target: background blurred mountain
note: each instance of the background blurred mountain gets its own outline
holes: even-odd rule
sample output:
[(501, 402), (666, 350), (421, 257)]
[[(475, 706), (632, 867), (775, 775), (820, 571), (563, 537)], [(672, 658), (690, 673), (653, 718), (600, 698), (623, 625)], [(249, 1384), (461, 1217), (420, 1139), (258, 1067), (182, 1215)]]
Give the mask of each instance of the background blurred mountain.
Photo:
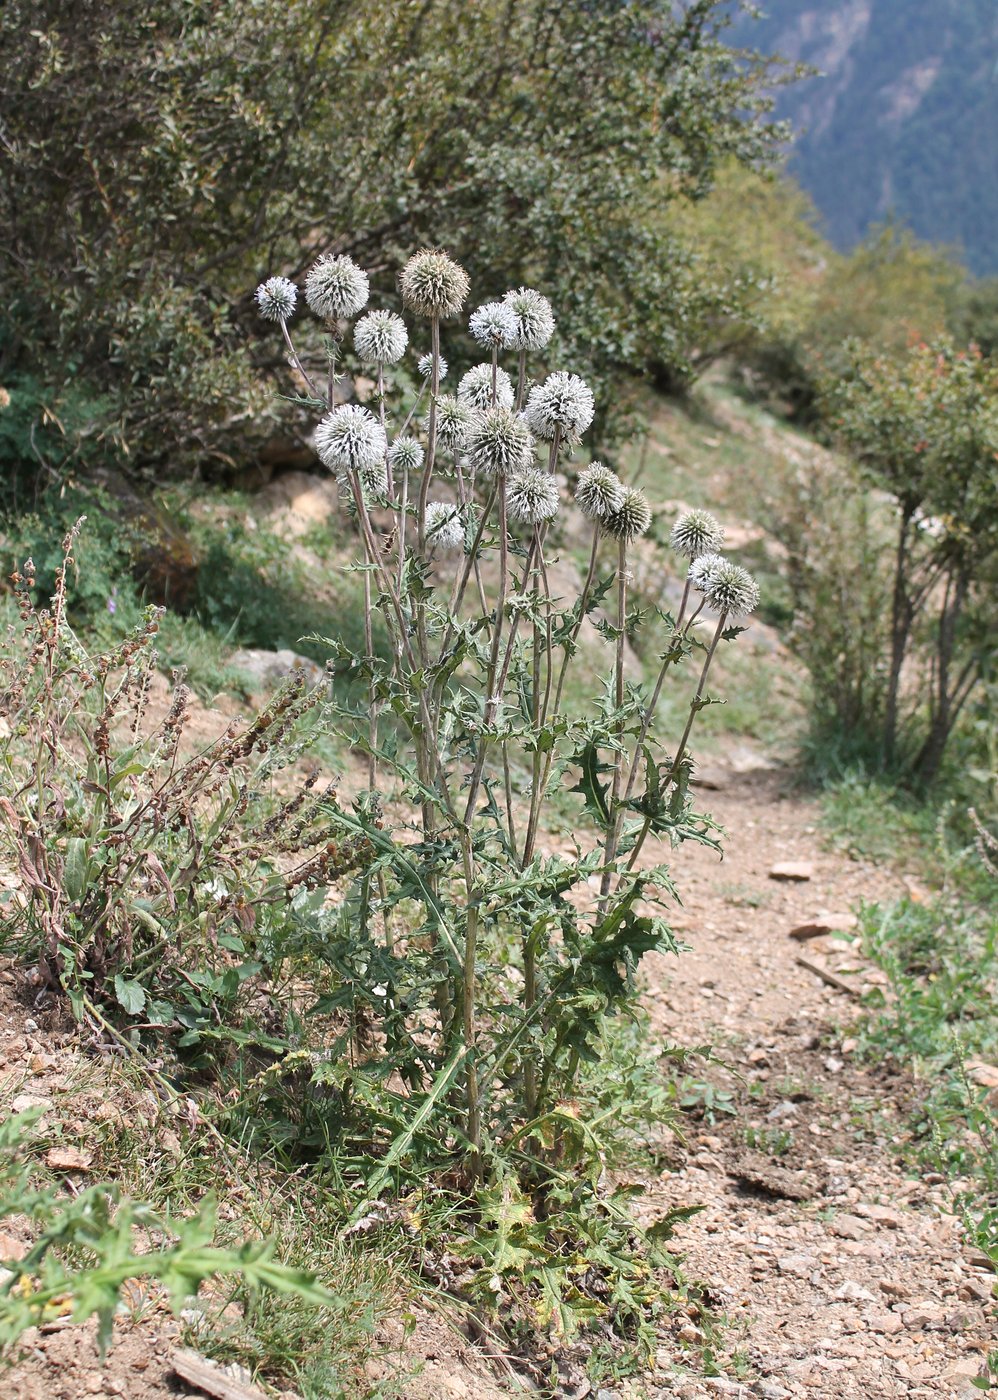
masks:
[(998, 273), (998, 3), (986, 0), (761, 0), (762, 20), (740, 19), (734, 32), (742, 44), (813, 65), (824, 75), (797, 82), (778, 95), (778, 114), (791, 120), (798, 133), (789, 167), (820, 208), (831, 240), (846, 249), (861, 239), (871, 223), (895, 216), (924, 239), (958, 246), (974, 273)]

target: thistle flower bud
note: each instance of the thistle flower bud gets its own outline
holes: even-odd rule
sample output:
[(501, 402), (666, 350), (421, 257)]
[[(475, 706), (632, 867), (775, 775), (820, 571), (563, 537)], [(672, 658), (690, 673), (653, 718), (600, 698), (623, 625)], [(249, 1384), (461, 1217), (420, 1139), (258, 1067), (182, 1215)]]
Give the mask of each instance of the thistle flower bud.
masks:
[(692, 561), (704, 555), (715, 554), (723, 542), (724, 530), (713, 515), (702, 509), (693, 509), (682, 514), (673, 527), (670, 538), (671, 545), (676, 552)]
[(614, 537), (630, 542), (644, 534), (651, 524), (651, 511), (647, 499), (641, 491), (631, 487), (624, 487), (619, 507), (605, 516), (602, 522), (603, 528)]
[(293, 315), (296, 307), (298, 292), (296, 284), (288, 278), (276, 276), (268, 279), (258, 286), (255, 296), (260, 315), (266, 320), (274, 322), (284, 322)]
[(534, 467), (530, 467), (510, 477), (505, 485), (507, 510), (511, 519), (527, 524), (538, 524), (552, 518), (558, 510), (559, 500), (556, 479), (548, 472)]
[(467, 296), (470, 284), (466, 272), (444, 252), (437, 250), (421, 250), (411, 257), (399, 275), (399, 286), (404, 305), (415, 314), (425, 317), (449, 317), (459, 312)]
[(580, 473), (575, 495), (576, 502), (584, 515), (591, 520), (602, 521), (609, 515), (619, 511), (624, 495), (624, 487), (615, 473), (599, 461), (592, 463)]
[(326, 254), (317, 260), (305, 278), (305, 297), (310, 308), (319, 317), (326, 320), (353, 317), (366, 305), (369, 294), (369, 278), (349, 256)]
[[(463, 447), (475, 417), (475, 410), (452, 395), (439, 395), (436, 401), (436, 425), (437, 439), (441, 444), (456, 449)], [(423, 419), (423, 427), (429, 431), (429, 413)]]
[(463, 549), (465, 540), (465, 526), (457, 506), (449, 502), (433, 501), (427, 503), (425, 519), (427, 542), (435, 549), (450, 552)]
[[(423, 378), (428, 380), (432, 375), (433, 358), (431, 354), (424, 354), (419, 359), (417, 363), (417, 368), (419, 373)], [(440, 356), (438, 361), (439, 367), (439, 379), (443, 381), (448, 371), (448, 364), (444, 357)]]
[(478, 344), (490, 350), (512, 347), (516, 342), (518, 325), (516, 317), (511, 307), (505, 302), (489, 302), (478, 307), (472, 314), (469, 321), (469, 331)]
[[(458, 399), (478, 409), (485, 409), (492, 405), (492, 364), (484, 363), (475, 366), (464, 374), (458, 383), (457, 394)], [(512, 408), (514, 401), (514, 390), (509, 376), (502, 368), (496, 367), (496, 402), (499, 407)]]
[(367, 314), (357, 322), (354, 332), (354, 343), (359, 358), (365, 363), (393, 364), (401, 359), (408, 345), (408, 333), (404, 322), (400, 316), (387, 310), (377, 310)]
[(314, 437), (316, 450), (324, 465), (337, 472), (351, 470), (361, 472), (374, 468), (384, 461), (387, 448), (386, 434), (378, 420), (370, 411), (358, 405), (342, 405), (333, 410), (322, 419), (316, 428)]
[(425, 456), (424, 449), (417, 439), (410, 436), (399, 436), (391, 444), (388, 450), (388, 461), (392, 469), (401, 473), (407, 471), (411, 473), (417, 471), (422, 467)]
[(567, 442), (576, 442), (589, 426), (594, 416), (595, 404), (592, 392), (584, 380), (572, 373), (558, 371), (551, 374), (542, 384), (536, 385), (531, 389), (525, 412), (528, 427), (539, 439), (550, 441), (558, 434)]
[(694, 586), (702, 593), (706, 607), (716, 613), (737, 617), (750, 615), (759, 604), (759, 586), (747, 570), (718, 554), (702, 556), (691, 567), (689, 577)]
[(495, 407), (477, 415), (465, 442), (465, 456), (470, 469), (488, 474), (511, 475), (534, 464), (534, 441), (521, 415), (517, 415), (508, 408)]
[(517, 290), (510, 290), (505, 294), (504, 301), (510, 308), (515, 318), (516, 328), (513, 346), (518, 349), (542, 349), (549, 343), (555, 328), (555, 321), (550, 303), (546, 297), (534, 290), (522, 287)]

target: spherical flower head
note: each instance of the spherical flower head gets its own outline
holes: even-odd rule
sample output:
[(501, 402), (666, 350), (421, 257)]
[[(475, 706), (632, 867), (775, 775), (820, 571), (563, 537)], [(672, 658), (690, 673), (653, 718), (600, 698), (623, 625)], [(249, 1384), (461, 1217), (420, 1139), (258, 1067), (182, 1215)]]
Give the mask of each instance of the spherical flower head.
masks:
[(399, 287), (405, 307), (419, 316), (447, 318), (458, 313), (463, 305), (469, 289), (469, 279), (464, 269), (444, 252), (437, 250), (422, 250), (409, 259), (399, 276)]
[(510, 408), (496, 407), (478, 414), (465, 442), (465, 459), (471, 471), (506, 476), (519, 472), (534, 464), (534, 441), (522, 416), (514, 413)]
[(365, 315), (357, 322), (354, 332), (354, 342), (358, 356), (365, 364), (395, 364), (403, 357), (408, 344), (408, 333), (404, 322), (400, 316), (387, 310), (376, 310)]
[[(458, 383), (457, 394), (458, 399), (477, 409), (485, 409), (492, 406), (492, 364), (484, 363), (475, 366), (464, 374)], [(511, 409), (514, 402), (514, 390), (509, 376), (502, 368), (496, 367), (496, 405)]]
[(629, 542), (643, 535), (649, 528), (651, 521), (651, 511), (647, 499), (641, 491), (632, 487), (624, 487), (618, 508), (605, 516), (602, 521), (603, 528), (614, 537)]
[(624, 495), (624, 487), (615, 473), (603, 464), (597, 461), (592, 463), (580, 473), (575, 495), (575, 499), (584, 516), (595, 521), (602, 521), (609, 515), (619, 511)]
[(410, 436), (399, 436), (393, 441), (388, 450), (388, 461), (393, 470), (400, 473), (417, 471), (422, 467), (425, 456), (424, 449), (417, 439)]
[(268, 279), (258, 286), (255, 296), (260, 314), (264, 319), (274, 322), (284, 322), (293, 315), (296, 307), (298, 292), (296, 284), (288, 278), (275, 276)]
[(449, 502), (433, 501), (427, 503), (425, 521), (427, 543), (439, 551), (452, 552), (463, 549), (465, 540), (465, 526), (457, 506)]
[(536, 385), (531, 389), (525, 413), (529, 428), (540, 440), (550, 441), (558, 434), (563, 441), (576, 442), (592, 422), (595, 406), (593, 393), (583, 379), (572, 373), (558, 371), (551, 374), (542, 384)]
[(691, 579), (702, 594), (707, 608), (719, 614), (735, 617), (747, 616), (754, 612), (759, 603), (759, 587), (752, 575), (745, 569), (720, 555), (701, 556), (691, 569)]
[(472, 314), (469, 321), (469, 329), (472, 336), (478, 344), (490, 350), (508, 348), (515, 345), (517, 337), (517, 319), (511, 307), (504, 301), (486, 303), (478, 307)]
[(559, 503), (557, 482), (549, 472), (532, 466), (510, 477), (505, 486), (507, 509), (510, 518), (521, 523), (535, 525), (551, 519), (557, 511)]
[(322, 319), (333, 320), (355, 316), (366, 304), (369, 294), (369, 278), (349, 256), (326, 254), (315, 263), (306, 276), (305, 285), (306, 301), (313, 312)]
[[(476, 415), (471, 406), (452, 395), (439, 395), (436, 401), (436, 425), (437, 439), (442, 445), (455, 449), (463, 448)], [(429, 413), (423, 420), (424, 428), (429, 432)]]
[(387, 449), (386, 435), (377, 418), (368, 410), (358, 405), (343, 405), (334, 409), (321, 420), (315, 431), (315, 448), (324, 465), (336, 472), (349, 471), (365, 472), (383, 463)]
[[(432, 372), (433, 362), (433, 358), (431, 354), (424, 354), (419, 359), (417, 363), (417, 368), (420, 375), (425, 379), (430, 379)], [(440, 356), (438, 361), (439, 367), (438, 371), (440, 380), (444, 379), (448, 371), (448, 364), (444, 357)]]
[(723, 541), (724, 531), (715, 517), (704, 509), (693, 509), (682, 514), (673, 527), (670, 538), (671, 545), (680, 555), (692, 561), (704, 555), (717, 553)]
[(549, 300), (535, 290), (521, 287), (517, 290), (509, 290), (503, 299), (514, 315), (516, 327), (513, 348), (536, 350), (546, 347), (552, 337), (555, 327), (555, 320)]

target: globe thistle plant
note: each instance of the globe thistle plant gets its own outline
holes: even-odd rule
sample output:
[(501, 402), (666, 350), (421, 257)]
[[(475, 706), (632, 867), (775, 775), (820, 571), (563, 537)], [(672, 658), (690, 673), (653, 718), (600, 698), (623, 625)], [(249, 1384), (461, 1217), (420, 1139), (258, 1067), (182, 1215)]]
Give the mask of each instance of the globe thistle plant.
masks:
[[(429, 380), (433, 370), (433, 355), (424, 353), (417, 362), (417, 369), (422, 378)], [(448, 362), (441, 355), (438, 359), (438, 373), (440, 381), (445, 378), (449, 369)]]
[(464, 444), (465, 457), (472, 471), (507, 476), (523, 470), (534, 463), (534, 441), (522, 417), (507, 408), (497, 407), (484, 411), (476, 416)]
[(429, 545), (438, 551), (451, 552), (463, 549), (465, 538), (465, 527), (458, 507), (452, 503), (440, 501), (429, 501), (426, 507), (426, 538)]
[(350, 471), (364, 472), (375, 467), (385, 459), (387, 448), (386, 433), (379, 421), (370, 411), (358, 405), (343, 405), (334, 409), (321, 420), (315, 431), (315, 446), (322, 463), (335, 472)]
[(357, 353), (362, 362), (369, 364), (395, 364), (403, 357), (408, 344), (408, 333), (404, 322), (400, 316), (387, 310), (376, 310), (365, 315), (357, 322), (354, 332), (354, 342)]
[(713, 555), (706, 566), (698, 570), (695, 585), (702, 595), (707, 609), (720, 615), (737, 618), (747, 616), (754, 612), (759, 603), (759, 586), (747, 570), (720, 555)]
[(617, 475), (603, 464), (597, 461), (592, 463), (580, 473), (575, 494), (576, 501), (585, 518), (601, 523), (608, 516), (619, 511), (623, 502), (624, 488)]
[(517, 342), (518, 328), (517, 319), (511, 307), (505, 302), (489, 302), (478, 307), (472, 314), (469, 321), (469, 330), (472, 336), (479, 345), (490, 350), (506, 349), (514, 346)]
[(409, 259), (399, 276), (399, 286), (404, 306), (415, 314), (423, 317), (445, 319), (457, 314), (461, 309), (469, 291), (469, 279), (464, 269), (444, 252), (436, 250), (422, 250)]
[(555, 328), (555, 320), (550, 303), (546, 297), (534, 290), (522, 287), (505, 293), (504, 302), (511, 309), (515, 322), (515, 331), (512, 345), (519, 350), (537, 350), (545, 348), (551, 339)]
[(508, 478), (505, 488), (508, 515), (511, 519), (526, 524), (535, 525), (551, 519), (558, 511), (559, 501), (557, 482), (551, 473), (532, 466)]
[(577, 442), (592, 422), (595, 407), (593, 393), (583, 379), (572, 373), (559, 371), (551, 374), (542, 384), (536, 385), (531, 389), (524, 414), (530, 431), (538, 438), (545, 441), (560, 440), (570, 442)]
[(305, 298), (311, 310), (322, 319), (331, 321), (352, 318), (366, 305), (369, 294), (369, 278), (348, 255), (326, 254), (317, 260), (305, 278)]
[(473, 367), (464, 374), (458, 383), (457, 398), (475, 408), (484, 409), (492, 406), (493, 392), (493, 372), (495, 375), (495, 400), (498, 407), (512, 408), (514, 401), (514, 391), (509, 375), (500, 367), (494, 367), (486, 362)]
[(724, 532), (716, 518), (704, 509), (693, 509), (682, 514), (673, 526), (670, 539), (673, 549), (682, 556), (692, 561), (704, 555), (716, 553), (722, 544)]
[(702, 582), (719, 563), (723, 563), (723, 556), (717, 552), (713, 551), (701, 555), (691, 562), (688, 572), (688, 580), (691, 586), (700, 591)]
[(602, 518), (602, 527), (615, 538), (628, 543), (645, 534), (651, 524), (651, 511), (647, 499), (641, 491), (632, 487), (625, 487), (622, 491), (620, 502), (616, 509), (609, 512)]
[(296, 284), (288, 278), (277, 276), (268, 279), (258, 286), (255, 296), (260, 315), (265, 319), (272, 322), (284, 322), (293, 315), (297, 304), (298, 290)]
[[(440, 444), (455, 449), (463, 448), (476, 416), (476, 412), (471, 406), (452, 395), (440, 395), (436, 402), (436, 433)], [(424, 426), (428, 432), (430, 424), (428, 415), (424, 420)]]
[(410, 436), (402, 435), (395, 438), (388, 449), (388, 462), (394, 471), (399, 473), (408, 472), (412, 473), (417, 471), (422, 467), (425, 457), (424, 449), (417, 439)]

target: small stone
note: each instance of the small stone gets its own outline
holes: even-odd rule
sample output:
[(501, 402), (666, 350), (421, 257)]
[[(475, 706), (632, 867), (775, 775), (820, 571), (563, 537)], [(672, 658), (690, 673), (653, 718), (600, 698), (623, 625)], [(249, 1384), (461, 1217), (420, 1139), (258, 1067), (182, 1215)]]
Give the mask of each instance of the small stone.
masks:
[(817, 1264), (817, 1260), (814, 1256), (806, 1254), (791, 1254), (782, 1256), (777, 1259), (777, 1268), (780, 1273), (795, 1277), (807, 1277)]
[(48, 1152), (45, 1159), (46, 1163), (52, 1170), (61, 1171), (84, 1172), (90, 1167), (92, 1160), (92, 1155), (71, 1146), (64, 1147), (53, 1147)]
[(856, 1241), (862, 1240), (868, 1231), (867, 1223), (855, 1216), (845, 1214), (837, 1216), (829, 1222), (826, 1227), (828, 1232), (840, 1238)]
[(942, 1328), (945, 1324), (945, 1315), (942, 1309), (938, 1307), (930, 1301), (919, 1301), (905, 1308), (903, 1315), (904, 1326), (909, 1330), (923, 1330), (927, 1328)]
[(776, 881), (793, 882), (803, 882), (810, 881), (814, 874), (814, 867), (811, 862), (801, 861), (789, 861), (776, 863), (769, 871), (769, 878)]
[(900, 1282), (883, 1278), (879, 1283), (880, 1290), (890, 1297), (898, 1299), (907, 1299), (910, 1295), (910, 1289), (904, 1284)]
[(876, 1301), (874, 1295), (854, 1281), (847, 1279), (835, 1292), (833, 1296), (837, 1299), (848, 1301)]
[(856, 1215), (889, 1229), (901, 1229), (902, 1217), (898, 1212), (888, 1207), (877, 1204), (858, 1203), (855, 1208)]
[[(835, 932), (849, 932), (855, 930), (858, 922), (855, 916), (848, 914), (829, 914), (816, 917), (812, 920), (795, 926), (789, 930), (788, 936), (798, 942), (805, 942)], [(812, 877), (790, 876), (776, 876), (771, 873), (771, 878), (798, 879)]]
[(11, 1109), (14, 1114), (19, 1114), (34, 1109), (49, 1110), (52, 1106), (52, 1099), (29, 1094), (22, 1094), (15, 1097), (11, 1104)]

